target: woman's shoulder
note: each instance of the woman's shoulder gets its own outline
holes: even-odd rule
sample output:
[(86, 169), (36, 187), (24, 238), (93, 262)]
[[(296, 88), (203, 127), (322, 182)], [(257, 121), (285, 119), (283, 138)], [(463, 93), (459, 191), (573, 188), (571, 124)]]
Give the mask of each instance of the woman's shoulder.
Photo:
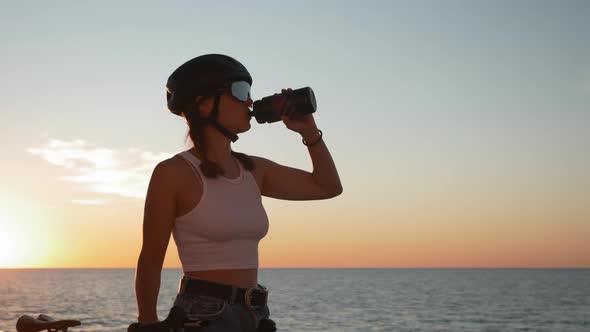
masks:
[(183, 159), (180, 154), (181, 153), (178, 153), (166, 159), (160, 161), (156, 166), (157, 168), (170, 169), (176, 169), (183, 166), (182, 165), (183, 161), (181, 160)]
[[(169, 180), (173, 181), (176, 179), (181, 179), (188, 174), (192, 173), (190, 167), (184, 159), (179, 153), (175, 155), (170, 157), (159, 162), (155, 167), (154, 172), (158, 171), (166, 176)], [(177, 182), (182, 182), (181, 180)]]
[(270, 161), (270, 160), (263, 157), (258, 156), (249, 154), (248, 156), (252, 161), (254, 165), (253, 170), (251, 171), (257, 178), (263, 176), (265, 167), (267, 166)]

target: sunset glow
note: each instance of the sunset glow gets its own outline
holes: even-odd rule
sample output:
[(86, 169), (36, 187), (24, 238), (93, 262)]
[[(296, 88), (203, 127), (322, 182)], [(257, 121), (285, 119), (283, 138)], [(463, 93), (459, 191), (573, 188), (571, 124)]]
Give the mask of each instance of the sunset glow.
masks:
[(58, 249), (59, 245), (54, 233), (62, 227), (51, 227), (51, 221), (48, 214), (40, 208), (37, 202), (27, 200), (22, 197), (11, 197), (6, 194), (0, 194), (1, 203), (0, 208), (0, 268), (9, 268), (43, 266), (47, 266), (50, 261), (57, 259), (51, 254)]
[[(252, 76), (251, 97), (257, 101), (287, 89), (312, 88), (318, 104), (312, 117), (336, 166), (344, 192), (331, 200), (293, 201), (261, 198), (271, 226), (259, 245), (259, 267), (590, 267), (590, 38), (590, 2), (548, 3), (445, 2), (376, 1), (369, 3), (252, 2), (243, 7), (218, 2), (156, 3), (120, 6), (116, 3), (73, 2), (61, 7), (48, 2), (5, 1), (0, 12), (2, 55), (0, 74), (0, 268), (29, 267), (66, 268), (135, 267), (142, 247), (144, 201), (155, 165), (192, 147), (186, 120), (169, 111), (165, 84), (174, 70), (192, 58), (213, 53), (229, 55), (244, 65)], [(231, 143), (231, 151), (267, 158), (278, 164), (311, 172), (317, 167), (300, 135), (281, 121), (262, 124), (253, 119), (233, 127), (240, 139)], [(163, 267), (181, 267), (175, 245), (171, 237)], [(222, 108), (219, 119), (230, 119)], [(333, 188), (335, 181), (329, 179), (323, 184)]]

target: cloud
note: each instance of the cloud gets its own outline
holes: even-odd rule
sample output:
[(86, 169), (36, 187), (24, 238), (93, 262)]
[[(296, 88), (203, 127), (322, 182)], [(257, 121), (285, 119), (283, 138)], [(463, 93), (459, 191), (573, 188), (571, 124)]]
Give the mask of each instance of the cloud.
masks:
[[(61, 178), (62, 180), (82, 185), (89, 191), (104, 194), (112, 194), (130, 198), (144, 198), (152, 170), (158, 162), (171, 157), (173, 153), (156, 153), (135, 148), (119, 150), (96, 146), (83, 140), (65, 141), (49, 138), (47, 142), (38, 147), (27, 149), (28, 152), (43, 159), (51, 164), (66, 168), (72, 174)], [(73, 201), (79, 204), (104, 204), (104, 201), (93, 199), (79, 199)]]

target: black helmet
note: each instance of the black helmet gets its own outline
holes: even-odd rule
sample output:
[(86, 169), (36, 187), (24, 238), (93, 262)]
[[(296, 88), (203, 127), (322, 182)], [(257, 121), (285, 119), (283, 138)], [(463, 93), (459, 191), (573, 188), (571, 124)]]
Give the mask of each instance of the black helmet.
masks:
[(218, 111), (219, 99), (221, 94), (220, 90), (225, 84), (238, 80), (242, 80), (247, 82), (252, 86), (252, 78), (245, 66), (233, 58), (229, 56), (221, 54), (208, 54), (196, 57), (186, 62), (179, 67), (169, 76), (166, 86), (166, 96), (168, 109), (173, 113), (177, 115), (181, 115), (183, 108), (197, 96), (215, 96), (215, 102), (213, 110), (210, 116), (206, 121), (215, 127), (234, 142), (238, 139), (237, 135), (230, 132), (216, 122)]

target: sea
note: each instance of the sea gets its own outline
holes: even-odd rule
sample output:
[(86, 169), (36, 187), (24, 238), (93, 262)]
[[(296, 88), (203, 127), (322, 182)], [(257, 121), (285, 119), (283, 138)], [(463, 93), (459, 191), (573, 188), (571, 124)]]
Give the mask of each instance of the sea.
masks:
[[(590, 331), (590, 269), (318, 269), (260, 269), (258, 282), (269, 289), (268, 307), (279, 331), (320, 331), (324, 332), (395, 331)], [(0, 331), (14, 331), (17, 318), (24, 314), (36, 317), (40, 313), (56, 318), (81, 320), (82, 324), (67, 331), (126, 331), (128, 326), (138, 318), (134, 287), (135, 269), (0, 269)], [(161, 321), (166, 317), (174, 300), (182, 273), (181, 269), (163, 269), (157, 309)]]

